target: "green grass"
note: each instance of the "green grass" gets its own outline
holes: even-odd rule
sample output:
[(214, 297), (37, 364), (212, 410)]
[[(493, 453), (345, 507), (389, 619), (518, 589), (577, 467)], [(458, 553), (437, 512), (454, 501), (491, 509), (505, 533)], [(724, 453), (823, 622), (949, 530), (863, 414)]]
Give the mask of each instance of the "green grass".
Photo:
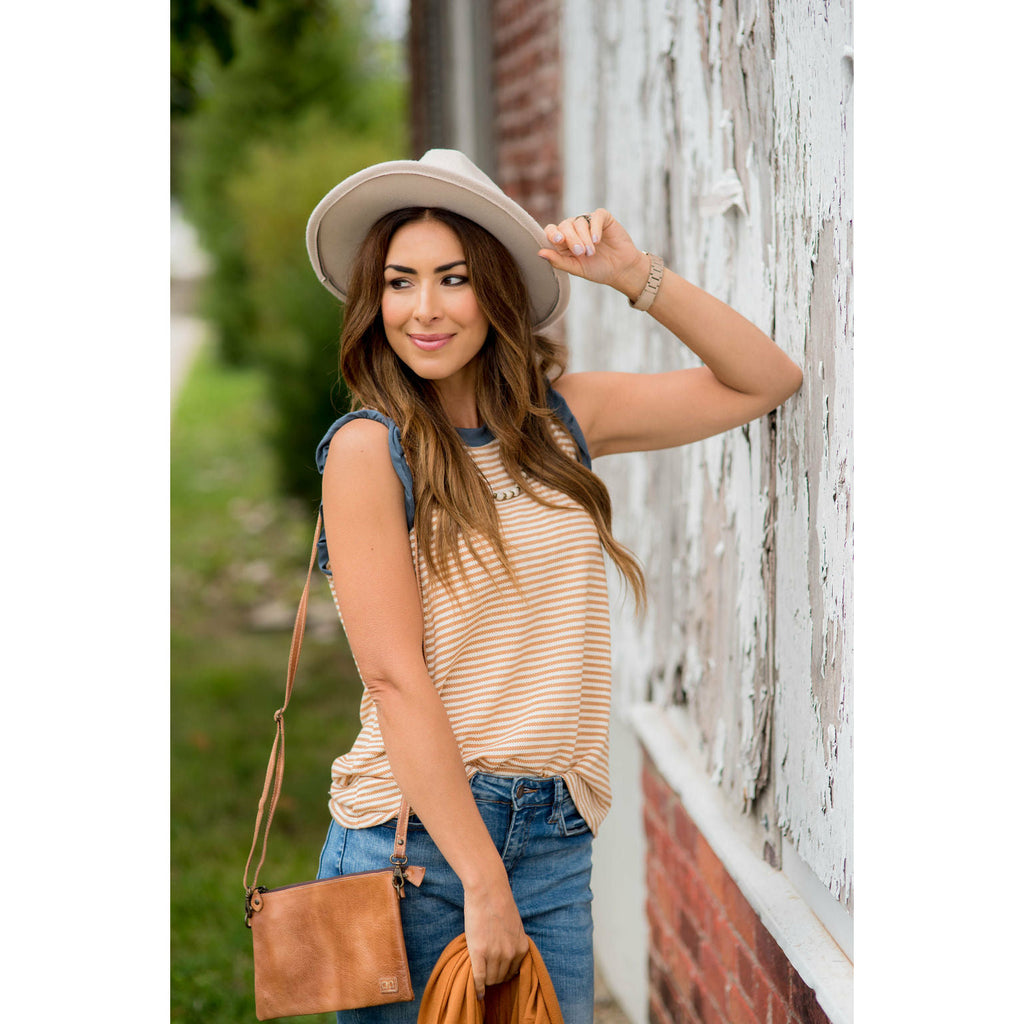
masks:
[[(257, 372), (225, 370), (204, 353), (178, 399), (172, 427), (171, 476), (171, 1020), (193, 1024), (234, 1024), (254, 1020), (251, 937), (243, 922), (243, 874), (274, 728), (273, 713), (282, 704), (292, 617), (304, 579), (316, 509), (274, 496), (272, 457), (262, 437), (268, 414), (264, 382)], [(359, 681), (324, 581), (317, 572), (312, 583), (312, 612), (323, 625), (307, 633), (287, 723), (287, 763), (284, 786), (259, 882), (271, 886), (312, 879), (328, 822), (327, 801), (331, 759), (349, 748), (358, 727)], [(295, 1020), (331, 1024), (333, 1014)]]

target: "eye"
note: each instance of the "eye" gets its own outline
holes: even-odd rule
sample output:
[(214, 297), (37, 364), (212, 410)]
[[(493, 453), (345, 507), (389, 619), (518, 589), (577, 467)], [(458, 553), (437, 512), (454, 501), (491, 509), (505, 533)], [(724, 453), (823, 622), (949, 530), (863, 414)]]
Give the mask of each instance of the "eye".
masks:
[(453, 287), (460, 286), (468, 283), (468, 277), (464, 275), (448, 274), (442, 280), (442, 285)]
[(393, 290), (403, 290), (411, 285), (407, 278), (392, 278), (390, 279), (385, 279), (385, 288)]

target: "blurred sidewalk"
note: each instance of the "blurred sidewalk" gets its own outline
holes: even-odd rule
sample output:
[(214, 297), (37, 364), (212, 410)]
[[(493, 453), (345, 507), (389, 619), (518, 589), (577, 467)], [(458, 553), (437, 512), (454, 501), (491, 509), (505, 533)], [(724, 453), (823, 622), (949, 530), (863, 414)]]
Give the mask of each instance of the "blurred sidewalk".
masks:
[(208, 268), (208, 260), (200, 248), (195, 231), (185, 220), (177, 203), (172, 200), (170, 210), (170, 380), (172, 409), (179, 389), (185, 378), (195, 356), (207, 339), (208, 330), (204, 322), (194, 315), (196, 296), (201, 280)]
[(595, 975), (596, 973), (594, 1024), (631, 1024), (629, 1019), (608, 989), (598, 967), (595, 963)]

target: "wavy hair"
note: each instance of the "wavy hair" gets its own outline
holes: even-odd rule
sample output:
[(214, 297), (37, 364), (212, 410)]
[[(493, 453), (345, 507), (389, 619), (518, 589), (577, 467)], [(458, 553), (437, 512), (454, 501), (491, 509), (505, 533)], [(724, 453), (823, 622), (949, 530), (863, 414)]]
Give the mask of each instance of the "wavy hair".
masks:
[(549, 507), (560, 507), (540, 498), (531, 487), (531, 479), (545, 483), (578, 503), (593, 519), (603, 547), (630, 588), (639, 610), (646, 606), (646, 588), (640, 563), (611, 534), (611, 499), (603, 482), (580, 462), (566, 454), (555, 439), (552, 423), (557, 418), (547, 405), (547, 388), (566, 370), (565, 346), (533, 332), (528, 319), (529, 301), (519, 268), (506, 248), (480, 225), (449, 210), (419, 207), (386, 213), (368, 232), (353, 264), (341, 340), (340, 369), (352, 395), (352, 408), (372, 408), (395, 420), (412, 474), (415, 503), (414, 530), (421, 543), (428, 572), (449, 588), (453, 571), (466, 572), (457, 555), (460, 535), (475, 559), (483, 564), (473, 538), (488, 541), (505, 571), (515, 580), (515, 572), (508, 558), (492, 493), (445, 413), (434, 384), (419, 377), (398, 358), (386, 339), (381, 310), (386, 256), (393, 236), (404, 224), (430, 219), (447, 225), (458, 237), (465, 255), (469, 282), (490, 328), (478, 358), (477, 404), (480, 417), (497, 439), (503, 465), (522, 490)]

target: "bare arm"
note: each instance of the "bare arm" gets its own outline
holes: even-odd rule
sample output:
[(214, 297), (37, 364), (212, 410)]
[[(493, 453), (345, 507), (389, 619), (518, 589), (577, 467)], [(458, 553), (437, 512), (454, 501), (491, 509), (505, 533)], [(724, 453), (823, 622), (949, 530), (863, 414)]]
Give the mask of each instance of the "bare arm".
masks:
[(401, 484), (393, 471), (388, 452), (387, 428), (371, 420), (354, 420), (338, 431), (331, 443), (323, 480), (324, 518), (338, 600), (350, 645), (365, 685), (376, 706), (382, 737), (396, 782), (463, 884), (466, 900), (466, 933), (478, 995), (482, 997), (484, 984), (496, 984), (515, 972), (528, 946), (500, 856), (480, 816), (468, 784), (458, 744), (422, 656), (423, 629), (419, 593), (409, 545)]
[[(557, 384), (580, 423), (593, 455), (671, 447), (695, 441), (749, 422), (781, 404), (799, 388), (803, 376), (799, 368), (764, 333), (736, 311), (666, 268), (663, 281), (649, 312), (703, 361), (702, 367), (655, 374), (587, 373), (565, 375)], [(541, 250), (540, 255), (559, 269), (614, 288), (633, 301), (639, 296), (648, 278), (650, 258), (638, 250), (620, 224), (604, 209), (592, 212), (589, 239), (587, 222), (579, 217), (545, 229), (553, 248)], [(584, 253), (575, 254), (573, 246), (584, 246)]]

